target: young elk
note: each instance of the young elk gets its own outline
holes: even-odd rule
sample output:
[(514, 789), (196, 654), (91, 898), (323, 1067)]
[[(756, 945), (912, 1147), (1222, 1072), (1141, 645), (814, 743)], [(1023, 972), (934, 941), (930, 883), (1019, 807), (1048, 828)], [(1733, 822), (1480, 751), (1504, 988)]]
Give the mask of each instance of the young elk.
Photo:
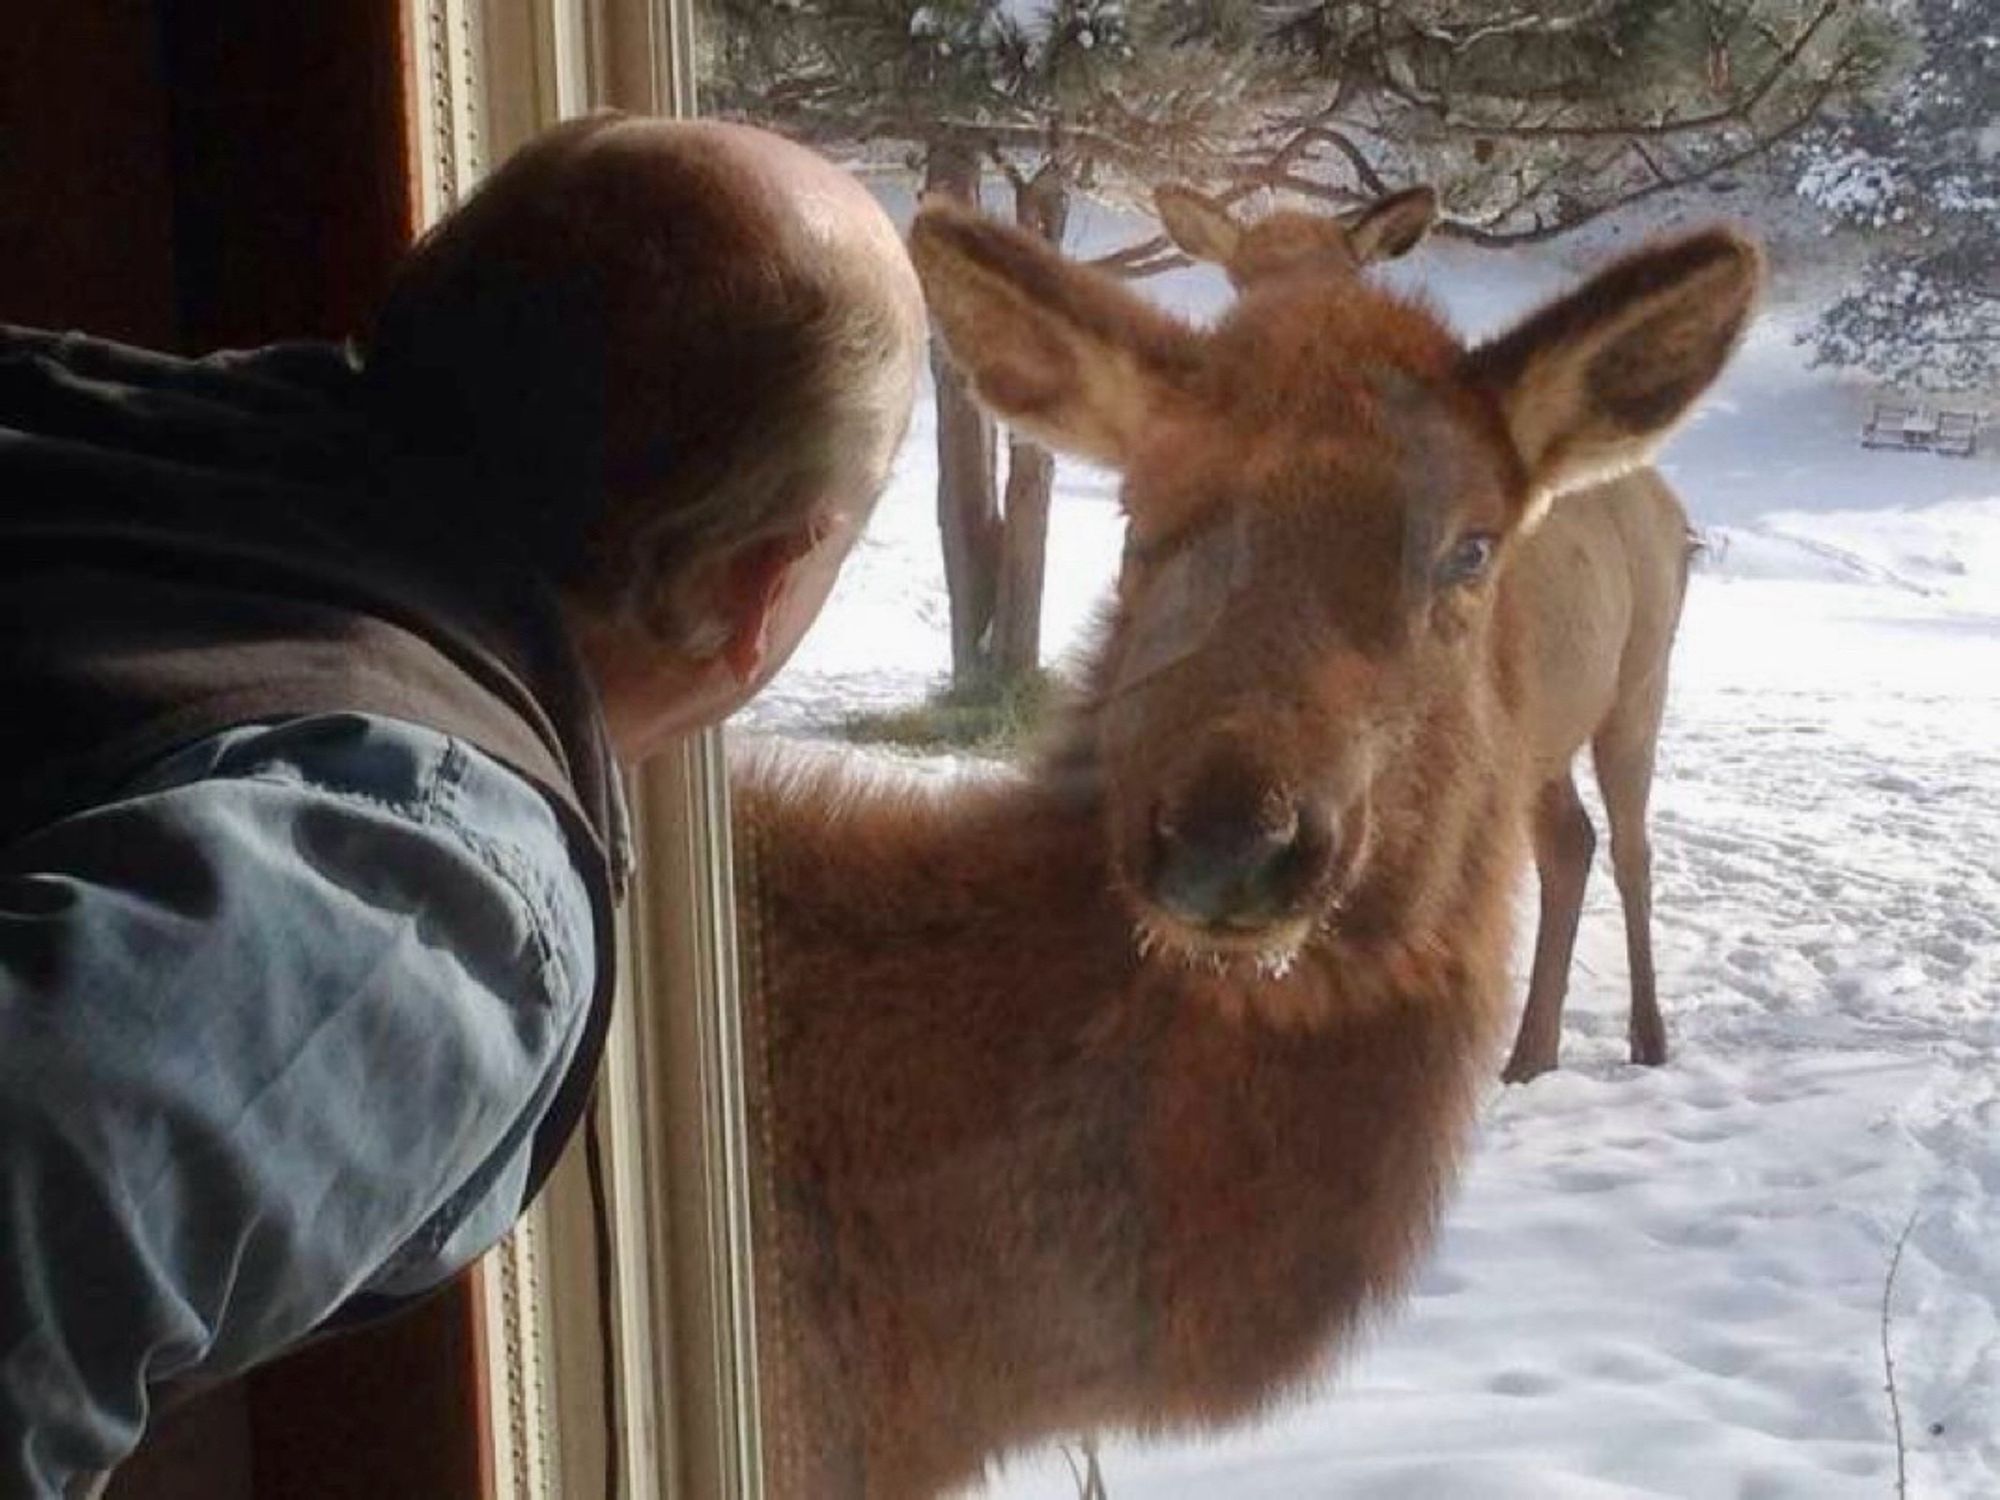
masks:
[(1350, 277), (1299, 276), (1254, 283), (1213, 330), (1195, 330), (1025, 234), (953, 208), (920, 213), (910, 243), (942, 334), (988, 406), (1056, 449), (1121, 469), (1130, 540), (1103, 637), (1079, 699), (1047, 753), (1026, 773), (915, 788), (842, 766), (752, 757), (738, 774), (755, 1112), (768, 1170), (758, 1287), (773, 1492), (797, 1497), (922, 1497), (973, 1479), (991, 1457), (1076, 1430), (1201, 1428), (1248, 1417), (1315, 1375), (1367, 1311), (1397, 1296), (1429, 1240), (1504, 1020), (1511, 891), (1521, 870), (1537, 665), (1524, 602), (1501, 586), (1528, 525), (1569, 492), (1640, 461), (1718, 373), (1748, 317), (1759, 269), (1752, 246), (1719, 230), (1642, 249), (1492, 342), (1468, 351), (1430, 312)]
[[(1645, 468), (1617, 477), (1567, 502), (1523, 538), (1500, 586), (1521, 612), (1532, 679), (1523, 725), (1535, 789), (1530, 819), (1542, 901), (1529, 994), (1504, 1079), (1521, 1083), (1557, 1066), (1562, 1011), (1596, 835), (1576, 789), (1572, 763), (1588, 742), (1611, 826), (1613, 865), (1625, 918), (1631, 996), (1629, 1053), (1636, 1064), (1664, 1063), (1668, 1045), (1657, 998), (1651, 939), (1651, 868), (1647, 813), (1671, 650), (1686, 584), (1691, 529), (1677, 497), (1655, 470)], [(1435, 195), (1424, 187), (1378, 199), (1345, 223), (1326, 215), (1279, 211), (1245, 227), (1222, 205), (1185, 188), (1168, 187), (1155, 197), (1168, 236), (1189, 256), (1219, 264), (1239, 291), (1282, 275), (1352, 275), (1372, 261), (1405, 253), (1423, 238), (1436, 214)]]
[(1438, 205), (1435, 190), (1425, 185), (1382, 196), (1344, 219), (1324, 214), (1281, 209), (1245, 226), (1226, 205), (1183, 185), (1157, 189), (1154, 204), (1168, 237), (1186, 256), (1220, 265), (1239, 292), (1260, 280), (1301, 273), (1349, 275), (1372, 263), (1404, 256), (1423, 239), (1436, 219)]

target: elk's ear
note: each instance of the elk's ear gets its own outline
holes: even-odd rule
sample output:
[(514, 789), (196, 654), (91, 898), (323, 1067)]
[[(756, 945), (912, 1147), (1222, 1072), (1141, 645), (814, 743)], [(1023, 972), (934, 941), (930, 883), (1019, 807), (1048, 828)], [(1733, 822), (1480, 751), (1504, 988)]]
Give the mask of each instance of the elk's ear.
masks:
[(1426, 184), (1382, 197), (1365, 208), (1346, 225), (1350, 247), (1359, 266), (1400, 257), (1416, 247), (1428, 233), (1438, 216), (1437, 192)]
[(1540, 507), (1553, 497), (1643, 464), (1723, 368), (1748, 322), (1761, 281), (1762, 257), (1752, 242), (1729, 230), (1715, 229), (1640, 249), (1468, 356), (1469, 375), (1495, 395)]
[(1242, 228), (1224, 206), (1190, 188), (1169, 184), (1155, 191), (1155, 207), (1167, 236), (1179, 249), (1194, 259), (1226, 266), (1234, 256), (1241, 242)]
[(1120, 468), (1128, 461), (1148, 423), (1187, 389), (1199, 360), (1200, 336), (1102, 272), (1065, 260), (1042, 240), (953, 205), (926, 205), (910, 231), (911, 255), (946, 345), (984, 403), (997, 415), (1058, 450)]

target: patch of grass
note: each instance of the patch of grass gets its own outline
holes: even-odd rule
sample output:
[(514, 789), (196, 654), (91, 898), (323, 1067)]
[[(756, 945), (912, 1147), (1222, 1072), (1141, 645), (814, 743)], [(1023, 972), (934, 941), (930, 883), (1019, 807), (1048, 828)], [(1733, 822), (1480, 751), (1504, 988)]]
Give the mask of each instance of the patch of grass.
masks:
[(836, 732), (855, 743), (889, 745), (919, 751), (952, 750), (999, 759), (1015, 758), (1040, 730), (1057, 695), (1060, 681), (1046, 670), (998, 684), (954, 685), (935, 691), (919, 703), (893, 709), (859, 712), (839, 720)]

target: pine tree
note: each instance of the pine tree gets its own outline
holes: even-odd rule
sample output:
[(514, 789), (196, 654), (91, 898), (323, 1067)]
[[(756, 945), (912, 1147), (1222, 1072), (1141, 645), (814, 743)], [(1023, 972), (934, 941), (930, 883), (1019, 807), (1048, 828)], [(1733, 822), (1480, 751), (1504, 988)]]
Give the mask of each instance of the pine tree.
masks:
[(1229, 175), (1238, 188), (1266, 187), (1349, 204), (1419, 179), (1439, 187), (1447, 214), (1440, 232), (1494, 245), (1550, 238), (1640, 198), (1682, 189), (1758, 160), (1814, 123), (1830, 105), (1854, 92), (1880, 64), (1880, 26), (1850, 0), (1339, 0), (1178, 0), (1189, 26), (1224, 34), (1255, 24), (1265, 48), (1286, 52), (1299, 64), (1289, 109), (1272, 117), (1259, 150), (1235, 163)]
[(1895, 12), (1911, 33), (1907, 58), (1890, 87), (1827, 131), (1809, 155), (1798, 189), (1840, 223), (1860, 229), (1878, 244), (1858, 288), (1832, 304), (1808, 335), (1818, 362), (1857, 367), (1895, 384), (1928, 389), (1990, 388), (2000, 381), (2000, 23), (1985, 0), (1910, 0)]

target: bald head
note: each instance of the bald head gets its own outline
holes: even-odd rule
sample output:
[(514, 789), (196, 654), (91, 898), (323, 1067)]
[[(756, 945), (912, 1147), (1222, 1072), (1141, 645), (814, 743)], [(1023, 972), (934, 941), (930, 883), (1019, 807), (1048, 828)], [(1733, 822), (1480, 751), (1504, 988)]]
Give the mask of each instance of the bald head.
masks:
[(794, 528), (820, 508), (866, 513), (909, 416), (923, 334), (922, 298), (893, 225), (858, 183), (809, 151), (751, 127), (601, 115), (562, 125), (522, 149), (414, 250), (401, 271), (368, 353), (367, 372), (388, 417), (412, 445), (449, 459), (474, 481), (475, 500), (492, 513), (467, 519), (518, 546), (582, 605), (684, 646), (705, 628), (686, 586), (730, 551)]

